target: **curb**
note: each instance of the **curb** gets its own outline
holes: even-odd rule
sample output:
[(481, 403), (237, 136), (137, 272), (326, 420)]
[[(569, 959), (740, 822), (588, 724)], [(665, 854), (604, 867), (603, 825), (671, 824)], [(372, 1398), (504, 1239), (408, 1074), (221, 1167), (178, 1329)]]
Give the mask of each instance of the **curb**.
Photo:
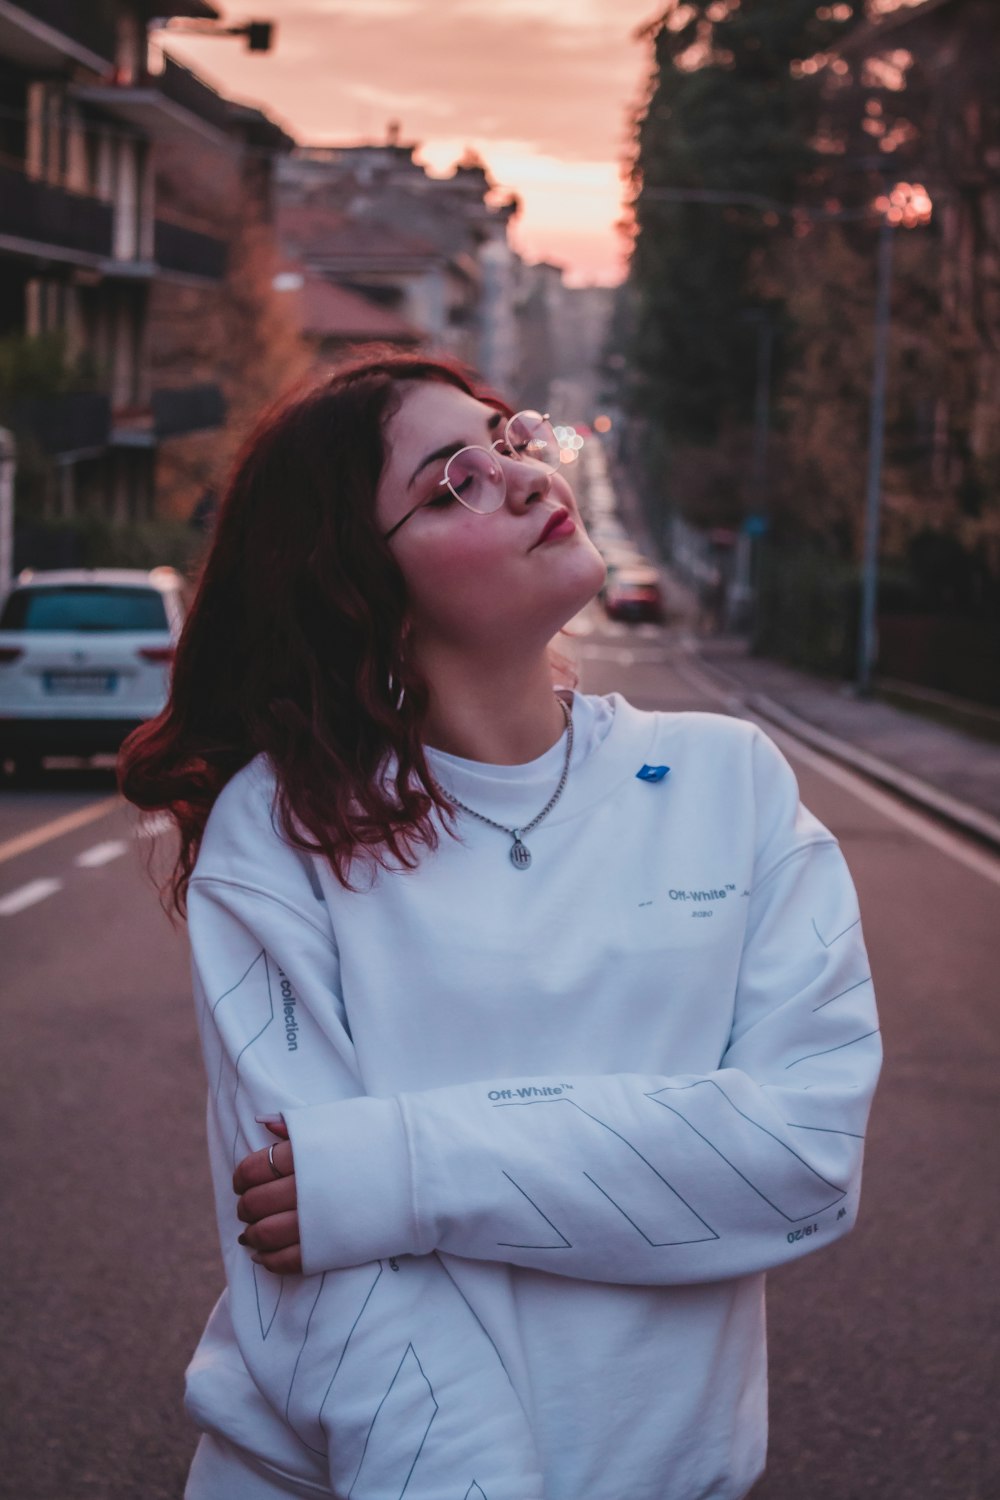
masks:
[(940, 791), (920, 778), (900, 770), (878, 757), (818, 728), (764, 694), (748, 692), (740, 682), (704, 659), (695, 648), (691, 653), (700, 670), (722, 682), (746, 707), (803, 742), (894, 793), (902, 799), (976, 839), (996, 853), (1000, 853), (1000, 820), (969, 804)]

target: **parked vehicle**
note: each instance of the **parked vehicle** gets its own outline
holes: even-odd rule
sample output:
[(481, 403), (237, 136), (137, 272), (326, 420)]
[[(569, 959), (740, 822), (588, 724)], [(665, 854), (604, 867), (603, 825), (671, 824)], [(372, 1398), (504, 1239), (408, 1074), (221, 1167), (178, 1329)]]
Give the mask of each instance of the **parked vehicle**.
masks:
[(605, 586), (603, 597), (604, 608), (609, 618), (617, 620), (663, 622), (665, 618), (664, 602), (658, 576), (653, 568), (615, 568)]
[(647, 570), (651, 567), (648, 561), (629, 540), (625, 540), (598, 547), (606, 564), (606, 574), (604, 582), (599, 591), (599, 598), (603, 601), (616, 576), (622, 571)]
[(160, 567), (148, 571), (121, 569), (54, 570), (22, 573), (0, 611), (0, 767), (11, 760), (20, 774), (39, 768), (46, 755), (81, 756), (116, 751), (128, 731), (160, 711), (166, 700), (170, 669), (185, 610), (184, 578), (172, 568)]

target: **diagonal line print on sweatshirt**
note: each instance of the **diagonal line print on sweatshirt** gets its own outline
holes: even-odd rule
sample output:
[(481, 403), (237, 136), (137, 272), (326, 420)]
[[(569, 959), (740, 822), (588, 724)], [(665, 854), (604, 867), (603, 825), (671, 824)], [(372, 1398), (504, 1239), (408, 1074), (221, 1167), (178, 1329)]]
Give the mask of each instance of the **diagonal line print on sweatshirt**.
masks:
[[(396, 1372), (372, 1419), (358, 1471), (348, 1493), (347, 1500), (401, 1500), (439, 1408), (431, 1385), (415, 1352), (412, 1343), (408, 1343)], [(425, 1415), (426, 1422), (421, 1433), (420, 1424)], [(419, 1434), (419, 1441), (414, 1450), (413, 1441)]]
[(314, 1316), (328, 1278), (329, 1273), (323, 1272), (320, 1278), (320, 1282), (306, 1321), (306, 1327), (301, 1344), (294, 1363), (285, 1404), (285, 1418), (288, 1425), (305, 1447), (315, 1452), (324, 1452), (308, 1442), (297, 1429), (290, 1410), (295, 1383), (305, 1352)]
[[(262, 1340), (266, 1340), (273, 1324), (285, 1285), (284, 1277), (274, 1275), (264, 1270), (257, 1263), (253, 1263), (253, 1275), (258, 1318), (260, 1324)], [(265, 1308), (269, 1309), (269, 1316), (265, 1327)], [(277, 1288), (273, 1285), (277, 1281)]]
[[(583, 1174), (592, 1184), (632, 1226), (649, 1245), (654, 1248), (662, 1248), (677, 1242), (653, 1240), (625, 1210), (590, 1174), (585, 1171)], [(719, 1235), (714, 1233), (712, 1235), (703, 1237), (705, 1241), (719, 1239)]]
[(872, 981), (872, 977), (870, 974), (822, 1002), (818, 1005), (813, 1007), (813, 1014), (847, 994), (851, 993), (856, 989)]
[[(846, 1195), (845, 1190), (825, 1178), (779, 1137), (741, 1110), (714, 1079), (702, 1079), (686, 1085), (667, 1086), (648, 1095), (648, 1099), (669, 1111), (700, 1138), (739, 1177), (765, 1202), (790, 1224), (808, 1218), (841, 1201)], [(721, 1121), (711, 1118), (701, 1121), (702, 1129), (680, 1109), (665, 1102), (659, 1095), (668, 1092), (690, 1094), (693, 1108), (698, 1108), (702, 1099), (695, 1099), (693, 1090), (713, 1088), (734, 1114), (751, 1126), (772, 1145), (763, 1147), (767, 1158), (761, 1158), (761, 1141), (755, 1137), (752, 1145), (741, 1127), (731, 1118), (723, 1127), (726, 1152), (705, 1132), (711, 1128), (717, 1134)], [(779, 1181), (787, 1175), (789, 1169), (788, 1156), (798, 1164), (797, 1181), (785, 1190), (801, 1195), (804, 1201), (794, 1207), (786, 1198), (784, 1208), (747, 1175), (750, 1171), (771, 1168)], [(732, 1158), (742, 1155), (744, 1170)], [(768, 1182), (769, 1190), (774, 1194), (775, 1188)]]
[[(346, 1358), (352, 1338), (368, 1307), (376, 1287), (383, 1273), (383, 1264), (380, 1260), (376, 1267), (366, 1266), (338, 1272), (331, 1278), (330, 1273), (322, 1273), (318, 1290), (309, 1313), (303, 1338), (294, 1363), (285, 1403), (285, 1420), (302, 1445), (321, 1455), (327, 1451), (323, 1438), (322, 1413), (334, 1382)], [(336, 1362), (314, 1417), (310, 1410), (307, 1418), (317, 1429), (307, 1437), (302, 1430), (306, 1413), (292, 1411), (297, 1379), (301, 1370), (303, 1374), (303, 1400), (314, 1385), (313, 1377), (320, 1368), (327, 1369), (332, 1356), (328, 1344), (307, 1351), (320, 1300), (329, 1286), (335, 1295), (344, 1296), (348, 1280), (352, 1285), (359, 1281), (360, 1305), (337, 1355)], [(321, 1317), (317, 1323), (321, 1340), (332, 1336), (333, 1318)]]
[[(663, 1237), (656, 1242), (660, 1246), (699, 1243), (720, 1238), (716, 1231), (646, 1157), (619, 1131), (574, 1101), (563, 1097), (498, 1103), (494, 1108), (533, 1108), (537, 1106), (569, 1105), (581, 1116), (619, 1141), (626, 1150), (617, 1153), (615, 1190), (619, 1197), (627, 1197), (631, 1192), (642, 1206), (633, 1210), (648, 1222), (652, 1213), (663, 1219), (656, 1232)], [(670, 1196), (659, 1193), (655, 1206), (650, 1201), (650, 1185), (644, 1169), (648, 1169)], [(601, 1160), (607, 1157), (607, 1143), (602, 1136), (592, 1148)], [(637, 1228), (635, 1222), (615, 1200), (611, 1199), (614, 1206)], [(536, 1248), (531, 1245), (516, 1248)]]
[(352, 1338), (368, 1307), (384, 1269), (383, 1263), (379, 1260), (377, 1272), (370, 1286), (359, 1311), (352, 1324), (337, 1362), (323, 1395), (318, 1412), (318, 1420), (322, 1423), (322, 1415), (334, 1383), (347, 1356)]
[[(235, 1058), (234, 1066), (235, 1078), (233, 1093), (233, 1108), (235, 1119), (232, 1153), (232, 1160), (234, 1170), (242, 1155), (251, 1149), (251, 1144), (245, 1133), (241, 1132), (236, 1101), (241, 1084), (240, 1073), (241, 1061), (248, 1048), (256, 1042), (270, 1026), (274, 1019), (274, 1006), (268, 958), (264, 955), (264, 971), (267, 989), (268, 1016), (256, 1033), (246, 1041)], [(238, 1146), (242, 1135), (245, 1151)]]
[(511, 1378), (497, 1345), (476, 1311), (457, 1282), (452, 1279), (452, 1285), (469, 1311), (474, 1320), (489, 1343), (502, 1369), (509, 1381)]
[(213, 1002), (206, 1002), (210, 1014), (220, 1034), (220, 1043), (221, 1047), (218, 1072), (215, 1088), (215, 1098), (217, 1101), (221, 1090), (222, 1080), (226, 1056), (225, 1046), (221, 1044), (221, 1029), (218, 1022), (216, 1013), (224, 1001), (242, 986), (256, 965), (265, 959), (265, 952), (262, 947), (237, 981), (227, 989)]
[(501, 1246), (507, 1248), (544, 1249), (561, 1249), (572, 1248), (572, 1244), (526, 1192), (509, 1173), (502, 1169), (502, 1174), (529, 1203), (559, 1238), (560, 1244), (548, 1244), (505, 1242), (496, 1242)]
[(784, 1066), (786, 1071), (805, 1061), (839, 1051), (856, 1044), (868, 1038), (879, 1034), (881, 1028), (877, 1027), (846, 1042), (803, 1056)]
[(835, 943), (860, 923), (861, 919), (859, 914), (850, 924), (828, 940), (824, 938), (820, 931), (815, 919), (812, 919), (812, 927), (819, 941), (825, 949), (829, 949)]

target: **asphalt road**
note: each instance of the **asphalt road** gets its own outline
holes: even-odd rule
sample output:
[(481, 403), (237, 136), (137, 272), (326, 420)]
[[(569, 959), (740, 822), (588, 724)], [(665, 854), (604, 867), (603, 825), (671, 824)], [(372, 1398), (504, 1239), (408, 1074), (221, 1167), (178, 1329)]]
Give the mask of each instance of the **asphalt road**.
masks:
[[(15, 1500), (179, 1500), (194, 1440), (180, 1404), (184, 1366), (220, 1285), (203, 1134), (203, 1078), (192, 1013), (183, 930), (170, 929), (144, 870), (154, 840), (113, 797), (109, 775), (60, 773), (36, 791), (0, 791), (0, 1051), (5, 1067), (2, 1169), (3, 1301), (0, 1495)], [(850, 1239), (771, 1278), (772, 1438), (769, 1470), (752, 1500), (932, 1500), (998, 1500), (1000, 1479), (995, 1407), (998, 1370), (998, 1109), (1000, 864), (784, 739), (808, 805), (839, 836), (858, 885), (883, 1020), (888, 1063), (872, 1123), (861, 1225)], [(581, 641), (585, 690), (619, 690), (641, 707), (727, 709), (690, 661), (655, 628), (598, 628)]]

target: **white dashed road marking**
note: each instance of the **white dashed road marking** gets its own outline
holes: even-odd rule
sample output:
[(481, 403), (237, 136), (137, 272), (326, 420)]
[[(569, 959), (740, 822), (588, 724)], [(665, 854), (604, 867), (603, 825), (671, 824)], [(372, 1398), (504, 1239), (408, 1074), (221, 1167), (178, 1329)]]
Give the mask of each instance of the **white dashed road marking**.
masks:
[[(30, 851), (107, 815), (123, 805), (120, 798), (112, 797), (44, 824), (39, 827), (0, 844), (0, 863)], [(133, 827), (131, 838), (108, 839), (91, 846), (73, 857), (73, 866), (85, 870), (97, 869), (127, 854), (134, 838), (155, 838), (172, 830), (173, 822), (166, 814), (158, 813), (143, 818)], [(0, 896), (0, 917), (14, 915), (44, 900), (64, 888), (64, 880), (53, 877), (42, 877), (26, 883)]]
[(126, 852), (128, 845), (125, 840), (109, 840), (91, 847), (77, 855), (74, 862), (77, 866), (85, 868), (95, 868), (103, 865), (119, 857)]
[(171, 831), (174, 827), (173, 820), (165, 813), (157, 813), (142, 818), (135, 830), (136, 837), (145, 837), (154, 838)]
[(0, 916), (13, 915), (45, 899), (62, 888), (62, 881), (52, 878), (40, 878), (21, 886), (0, 899)]

